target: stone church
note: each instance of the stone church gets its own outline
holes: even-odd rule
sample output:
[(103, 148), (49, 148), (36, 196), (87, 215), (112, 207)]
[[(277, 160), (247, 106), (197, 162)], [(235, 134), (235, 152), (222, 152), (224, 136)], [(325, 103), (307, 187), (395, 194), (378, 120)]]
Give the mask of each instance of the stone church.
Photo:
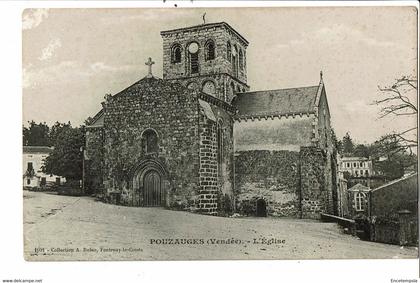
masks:
[(152, 59), (145, 63), (149, 68), (148, 75), (120, 92), (106, 97), (101, 111), (92, 118), (87, 126), (86, 141), (86, 185), (105, 201), (126, 206), (159, 206), (214, 215), (228, 215), (235, 212), (245, 215), (263, 216), (267, 215), (306, 218), (319, 218), (321, 212), (333, 214), (337, 211), (336, 162), (326, 91), (322, 79), (314, 86), (258, 91), (251, 91), (247, 81), (247, 49), (249, 42), (226, 22), (220, 22), (170, 30), (161, 32), (163, 43), (163, 79), (152, 75)]

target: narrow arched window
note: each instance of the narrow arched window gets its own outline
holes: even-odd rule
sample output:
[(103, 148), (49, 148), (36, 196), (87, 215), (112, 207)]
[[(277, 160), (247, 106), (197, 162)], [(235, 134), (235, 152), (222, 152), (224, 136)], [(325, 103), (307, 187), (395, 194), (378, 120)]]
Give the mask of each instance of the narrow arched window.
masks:
[(227, 56), (227, 60), (230, 62), (231, 62), (232, 52), (232, 50), (230, 42), (227, 42), (227, 54), (226, 52)]
[(208, 40), (205, 45), (205, 60), (207, 61), (215, 59), (215, 45), (213, 41), (214, 40)]
[(365, 209), (365, 203), (366, 195), (364, 193), (360, 192), (358, 192), (355, 197), (355, 201), (356, 211), (364, 211)]
[(240, 70), (243, 70), (244, 66), (243, 61), (244, 61), (242, 49), (240, 49), (239, 52), (239, 66)]
[(232, 70), (235, 77), (238, 77), (238, 50), (236, 46), (234, 46), (234, 48), (232, 56)]
[(148, 129), (142, 133), (142, 145), (143, 151), (145, 154), (152, 153), (157, 153), (159, 148), (158, 147), (158, 137), (156, 132), (152, 129)]
[(177, 63), (181, 62), (181, 46), (178, 44), (176, 44), (172, 46), (171, 51), (171, 62), (173, 63)]

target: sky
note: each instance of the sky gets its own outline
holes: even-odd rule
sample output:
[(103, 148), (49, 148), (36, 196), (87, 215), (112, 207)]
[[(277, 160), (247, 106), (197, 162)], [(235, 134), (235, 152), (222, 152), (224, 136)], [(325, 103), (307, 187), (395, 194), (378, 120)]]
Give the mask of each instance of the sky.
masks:
[[(74, 125), (81, 125), (89, 115), (93, 117), (100, 109), (105, 93), (115, 94), (147, 75), (147, 67), (145, 63), (150, 56), (156, 63), (153, 67), (153, 74), (162, 78), (162, 41), (159, 31), (201, 24), (204, 11), (208, 22), (227, 22), (250, 42), (247, 51), (248, 84), (252, 90), (263, 90), (318, 85), (322, 69), (331, 115), (332, 125), (340, 139), (348, 131), (355, 141), (361, 143), (370, 143), (387, 133), (404, 129), (416, 124), (417, 117), (390, 117), (378, 120), (380, 108), (372, 103), (382, 97), (377, 87), (391, 85), (398, 77), (417, 74), (417, 49), (416, 10), (412, 7), (314, 7), (290, 8), (267, 8), (123, 9), (26, 9), (22, 15), (23, 121), (44, 121), (51, 125), (56, 121), (65, 122), (69, 121)], [(410, 98), (416, 103), (416, 95)]]

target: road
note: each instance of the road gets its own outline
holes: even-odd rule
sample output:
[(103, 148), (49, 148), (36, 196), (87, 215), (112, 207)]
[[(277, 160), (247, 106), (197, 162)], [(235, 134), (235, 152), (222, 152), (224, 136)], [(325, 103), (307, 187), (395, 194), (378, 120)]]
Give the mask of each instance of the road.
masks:
[(24, 191), (24, 255), (26, 260), (35, 261), (68, 260), (181, 260), (194, 259), (198, 260), (213, 259), (328, 259), (417, 258), (417, 248), (402, 248), (398, 246), (364, 241), (342, 232), (339, 226), (333, 223), (324, 223), (313, 220), (277, 218), (228, 218), (202, 215), (179, 211), (174, 211), (158, 208), (125, 207), (102, 203), (90, 197), (79, 197), (61, 196), (50, 193)]

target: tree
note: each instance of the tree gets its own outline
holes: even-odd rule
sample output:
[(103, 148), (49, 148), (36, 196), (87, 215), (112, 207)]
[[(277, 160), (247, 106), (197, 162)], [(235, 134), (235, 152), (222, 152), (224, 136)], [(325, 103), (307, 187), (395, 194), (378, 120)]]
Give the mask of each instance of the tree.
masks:
[(391, 135), (385, 135), (371, 145), (371, 153), (373, 157), (375, 169), (381, 174), (391, 179), (399, 178), (403, 176), (407, 168), (417, 165), (417, 158), (415, 154), (406, 151), (404, 146), (400, 144), (400, 142), (395, 136)]
[(352, 155), (354, 150), (354, 144), (350, 135), (348, 131), (345, 136), (343, 138), (342, 143), (343, 153), (348, 155)]
[(83, 157), (81, 149), (84, 145), (85, 137), (83, 128), (72, 128), (69, 124), (65, 126), (58, 126), (60, 129), (57, 134), (53, 150), (45, 160), (43, 171), (48, 174), (52, 174), (66, 177), (69, 180), (80, 180), (82, 177), (83, 161)]
[(47, 124), (45, 122), (37, 124), (37, 123), (33, 120), (29, 122), (29, 126), (28, 128), (24, 126), (23, 127), (23, 145), (28, 146), (50, 146), (49, 132), (49, 128)]
[(53, 146), (56, 144), (61, 132), (72, 127), (71, 126), (70, 120), (68, 123), (61, 123), (57, 121), (51, 128), (49, 133), (50, 141), (51, 145)]
[(368, 146), (364, 144), (358, 144), (354, 147), (353, 154), (354, 156), (358, 157), (362, 157), (369, 158), (371, 154), (369, 146)]
[[(383, 97), (380, 99), (373, 102), (382, 108), (380, 110), (379, 118), (383, 118), (390, 115), (399, 116), (413, 116), (417, 117), (418, 111), (416, 103), (417, 93), (417, 78), (408, 76), (404, 76), (401, 78), (396, 80), (394, 84), (385, 87), (377, 86)], [(381, 137), (384, 143), (389, 143), (393, 151), (401, 152), (401, 150), (411, 152), (418, 147), (418, 143), (416, 135), (417, 131), (417, 126), (413, 126)]]

